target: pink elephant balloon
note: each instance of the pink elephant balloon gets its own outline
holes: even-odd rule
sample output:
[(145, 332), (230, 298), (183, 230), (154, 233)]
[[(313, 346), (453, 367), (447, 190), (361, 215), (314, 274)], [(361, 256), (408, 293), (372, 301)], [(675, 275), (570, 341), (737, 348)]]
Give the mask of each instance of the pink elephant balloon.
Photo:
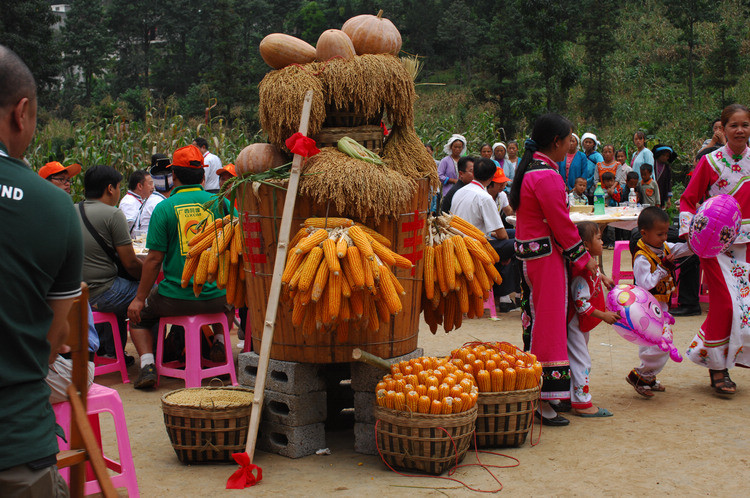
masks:
[(662, 310), (659, 303), (650, 292), (638, 286), (627, 284), (621, 284), (616, 286), (608, 293), (606, 301), (607, 308), (611, 311), (618, 312), (621, 319), (613, 325), (616, 331), (626, 340), (633, 343), (646, 346), (657, 345), (661, 350), (669, 352), (671, 359), (677, 362), (682, 362), (682, 357), (673, 343), (673, 337), (671, 326), (675, 321), (671, 314)]
[(742, 215), (740, 205), (734, 197), (722, 194), (710, 198), (703, 203), (697, 211), (691, 222), (689, 229), (689, 239), (690, 246), (694, 253), (703, 258), (713, 258), (725, 251), (734, 243), (741, 229)]

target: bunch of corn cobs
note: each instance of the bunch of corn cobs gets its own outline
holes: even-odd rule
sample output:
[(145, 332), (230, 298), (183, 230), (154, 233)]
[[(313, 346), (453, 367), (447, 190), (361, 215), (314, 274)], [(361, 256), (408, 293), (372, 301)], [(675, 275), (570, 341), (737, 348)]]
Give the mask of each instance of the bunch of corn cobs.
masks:
[(464, 313), (469, 318), (482, 317), (484, 313), (484, 303), (488, 298), (493, 282), (499, 284), (503, 281), (494, 264), (499, 262), (499, 257), (480, 230), (458, 216), (447, 214), (427, 217), (428, 232), (425, 238), (422, 308), (426, 320), (433, 335), (441, 323), (446, 333), (461, 326)]
[(535, 388), (541, 383), (542, 367), (535, 355), (521, 351), (515, 346), (509, 343), (488, 343), (468, 344), (451, 352), (450, 360), (456, 367), (473, 376), (476, 382), (480, 392), (502, 392)]

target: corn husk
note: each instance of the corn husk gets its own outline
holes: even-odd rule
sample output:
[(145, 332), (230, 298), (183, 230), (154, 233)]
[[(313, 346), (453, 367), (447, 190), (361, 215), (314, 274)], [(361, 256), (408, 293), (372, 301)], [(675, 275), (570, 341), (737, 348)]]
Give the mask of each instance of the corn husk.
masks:
[(384, 145), (383, 157), (388, 167), (410, 178), (418, 179), (428, 177), (432, 188), (437, 189), (440, 185), (436, 165), (433, 159), (416, 133), (413, 126), (394, 126)]

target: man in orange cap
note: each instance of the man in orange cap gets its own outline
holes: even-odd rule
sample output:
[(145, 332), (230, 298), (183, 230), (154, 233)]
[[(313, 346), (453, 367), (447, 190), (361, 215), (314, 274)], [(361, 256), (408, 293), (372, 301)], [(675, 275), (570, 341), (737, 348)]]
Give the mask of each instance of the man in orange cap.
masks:
[(499, 212), (501, 215), (511, 215), (513, 211), (509, 204), (507, 193), (504, 191), (507, 184), (510, 180), (504, 173), (503, 168), (498, 168), (490, 184), (487, 188), (487, 192), (493, 197), (497, 204)]
[(230, 163), (216, 171), (216, 173), (219, 177), (220, 189), (226, 181), (228, 181), (230, 178), (238, 176), (237, 175), (234, 163)]
[(75, 176), (81, 172), (81, 165), (76, 163), (75, 163), (65, 167), (59, 162), (53, 161), (45, 164), (38, 172), (41, 177), (51, 182), (55, 185), (64, 190), (69, 194), (71, 193), (71, 178)]
[[(204, 156), (196, 146), (190, 145), (175, 150), (170, 167), (173, 174), (174, 187), (169, 197), (156, 205), (150, 220), (146, 244), (148, 250), (138, 290), (128, 309), (131, 337), (140, 356), (141, 372), (133, 387), (139, 389), (153, 387), (157, 378), (153, 351), (154, 335), (161, 316), (177, 316), (226, 312), (231, 323), (233, 311), (227, 307), (225, 291), (217, 288), (215, 282), (204, 284), (198, 297), (194, 295), (192, 285), (182, 288), (181, 283), (182, 272), (188, 251), (188, 242), (200, 231), (200, 227), (209, 225), (222, 216), (220, 204), (216, 203), (208, 210), (203, 206), (216, 197), (204, 190)], [(225, 360), (223, 336), (216, 334), (210, 357), (215, 361)], [(164, 269), (164, 279), (154, 287), (160, 268)]]

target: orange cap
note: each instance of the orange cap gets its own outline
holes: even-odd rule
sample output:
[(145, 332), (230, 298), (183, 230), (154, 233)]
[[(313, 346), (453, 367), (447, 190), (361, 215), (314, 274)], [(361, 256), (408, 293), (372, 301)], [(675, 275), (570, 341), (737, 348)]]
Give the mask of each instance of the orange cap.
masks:
[(187, 145), (174, 151), (172, 158), (172, 162), (168, 167), (175, 166), (198, 169), (204, 167), (204, 159), (203, 155), (195, 145)]
[(505, 176), (504, 171), (502, 168), (497, 168), (496, 172), (492, 179), (493, 182), (498, 183), (508, 182), (511, 181), (510, 179)]
[(37, 172), (42, 178), (46, 179), (50, 176), (59, 173), (63, 171), (67, 172), (69, 177), (75, 176), (81, 172), (81, 165), (76, 163), (72, 164), (65, 168), (61, 163), (56, 161), (51, 162), (47, 163)]
[(223, 173), (228, 173), (233, 176), (236, 177), (237, 175), (235, 167), (235, 165), (231, 163), (230, 163), (217, 170), (215, 174), (220, 175)]

